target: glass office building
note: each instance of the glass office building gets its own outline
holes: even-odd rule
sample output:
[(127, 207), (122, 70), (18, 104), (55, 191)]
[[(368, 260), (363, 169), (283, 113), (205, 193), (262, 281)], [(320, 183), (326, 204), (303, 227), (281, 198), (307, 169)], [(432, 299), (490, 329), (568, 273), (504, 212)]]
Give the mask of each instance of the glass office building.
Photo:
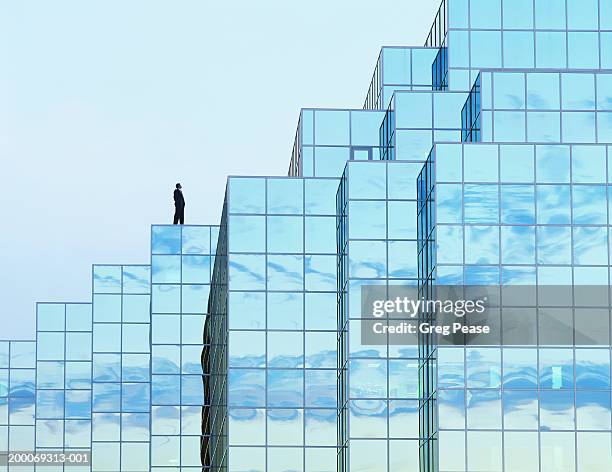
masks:
[[(610, 273), (612, 153), (612, 3), (608, 0), (443, 0), (423, 47), (382, 47), (362, 109), (301, 109), (287, 176), (228, 178), (220, 226), (153, 226), (149, 264), (93, 266), (93, 297), (88, 303), (39, 303), (36, 341), (0, 341), (0, 450), (92, 450), (92, 463), (73, 470), (115, 471), (316, 472), (606, 472), (612, 470)], [(362, 340), (362, 286), (379, 286), (391, 294), (396, 287), (416, 287), (426, 291), (448, 285), (523, 286), (538, 290), (554, 284), (574, 295), (581, 286), (606, 287), (606, 298), (595, 306), (581, 306), (572, 298), (562, 310), (537, 297), (500, 314), (500, 326), (520, 318), (530, 325), (530, 336), (511, 345), (441, 346), (424, 337), (419, 345), (370, 344)], [(567, 342), (551, 345), (546, 338), (551, 312), (566, 326), (598, 340), (596, 346), (570, 337)]]

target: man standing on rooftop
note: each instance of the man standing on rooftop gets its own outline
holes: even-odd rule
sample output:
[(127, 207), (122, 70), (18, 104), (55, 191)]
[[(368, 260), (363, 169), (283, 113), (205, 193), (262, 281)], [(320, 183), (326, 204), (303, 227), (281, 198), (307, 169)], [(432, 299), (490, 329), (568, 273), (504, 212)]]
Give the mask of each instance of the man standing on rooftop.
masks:
[(182, 187), (180, 183), (177, 183), (174, 192), (174, 196), (173, 194), (174, 200), (175, 210), (173, 224), (184, 224), (184, 213), (185, 201), (182, 192)]

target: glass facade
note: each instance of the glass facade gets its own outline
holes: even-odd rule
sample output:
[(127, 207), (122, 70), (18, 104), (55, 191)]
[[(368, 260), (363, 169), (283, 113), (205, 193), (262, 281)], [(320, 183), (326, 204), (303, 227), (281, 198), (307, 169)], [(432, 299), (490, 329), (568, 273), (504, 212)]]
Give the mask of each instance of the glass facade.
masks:
[[(611, 272), (612, 2), (603, 0), (443, 0), (424, 47), (382, 47), (362, 109), (301, 109), (287, 177), (229, 177), (220, 226), (153, 226), (149, 265), (94, 265), (92, 303), (39, 303), (36, 341), (0, 341), (0, 450), (92, 450), (92, 463), (79, 469), (96, 471), (333, 472), (602, 472), (612, 470), (612, 425), (610, 283)], [(516, 318), (531, 323), (530, 339), (516, 345), (439, 346), (434, 337), (421, 335), (415, 345), (369, 344), (362, 339), (362, 287), (381, 285), (389, 296), (396, 287), (416, 287), (426, 296), (442, 286), (463, 284), (501, 287), (562, 285), (571, 294), (585, 285), (607, 287), (604, 305), (551, 310), (539, 297), (500, 315), (500, 326)], [(599, 340), (597, 347), (571, 340), (563, 345), (546, 344), (547, 320), (552, 317)]]

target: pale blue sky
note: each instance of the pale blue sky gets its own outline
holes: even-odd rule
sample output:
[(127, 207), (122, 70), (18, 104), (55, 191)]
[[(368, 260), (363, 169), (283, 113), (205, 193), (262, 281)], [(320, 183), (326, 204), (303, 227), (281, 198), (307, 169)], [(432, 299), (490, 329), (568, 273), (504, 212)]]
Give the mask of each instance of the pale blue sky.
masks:
[(184, 184), (187, 224), (218, 224), (227, 175), (286, 175), (300, 107), (361, 108), (381, 45), (422, 45), (438, 5), (438, 0), (312, 0), (299, 2), (283, 0), (238, 1), (168, 0), (0, 0), (0, 234), (0, 339), (34, 337), (34, 302), (39, 301), (90, 301), (92, 263), (148, 263), (150, 224), (172, 222), (172, 188), (177, 180)]

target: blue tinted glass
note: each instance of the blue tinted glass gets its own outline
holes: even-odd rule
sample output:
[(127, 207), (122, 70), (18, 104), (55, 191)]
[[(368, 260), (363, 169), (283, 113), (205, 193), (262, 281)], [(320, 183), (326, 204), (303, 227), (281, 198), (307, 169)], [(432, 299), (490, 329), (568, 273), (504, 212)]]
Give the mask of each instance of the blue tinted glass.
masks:
[(564, 183), (569, 182), (570, 168), (570, 164), (569, 147), (565, 146), (536, 146), (536, 178), (538, 183)]
[(311, 330), (336, 329), (337, 324), (336, 319), (336, 297), (335, 293), (307, 293), (305, 296), (305, 328)]
[(230, 406), (265, 406), (266, 384), (265, 370), (261, 369), (230, 369), (228, 377), (229, 386), (228, 387), (229, 397), (228, 401)]
[(147, 354), (122, 354), (122, 381), (141, 382), (145, 382), (149, 380), (149, 366), (150, 356)]
[(494, 226), (470, 226), (465, 228), (465, 262), (469, 264), (499, 264), (499, 228)]
[[(534, 68), (534, 33), (531, 31), (503, 31), (503, 59), (504, 67), (509, 68)], [(514, 10), (514, 4), (505, 1), (503, 6), (510, 5), (510, 9)], [(531, 1), (527, 0), (518, 0), (521, 2), (528, 1), (531, 6)], [(527, 21), (532, 21), (528, 16)]]
[(448, 3), (448, 16), (449, 26), (452, 28), (468, 28), (468, 6), (469, 2), (466, 0), (455, 0)]
[(155, 254), (176, 254), (180, 253), (181, 247), (181, 226), (164, 226), (156, 225), (151, 228), (152, 234), (152, 252)]
[(154, 285), (152, 288), (152, 311), (159, 313), (168, 313), (179, 312), (180, 308), (181, 294), (179, 285)]
[(65, 417), (75, 419), (86, 419), (91, 417), (91, 391), (80, 391), (65, 391)]
[(464, 177), (466, 181), (475, 182), (497, 182), (498, 178), (498, 157), (497, 146), (487, 145), (466, 145), (464, 148)]
[(271, 290), (299, 290), (303, 289), (304, 276), (303, 275), (303, 256), (279, 255), (273, 256), (269, 255), (267, 259), (267, 288)]
[(93, 411), (98, 412), (116, 412), (120, 410), (120, 384), (106, 383), (93, 383)]
[[(95, 294), (93, 297), (93, 314), (95, 322), (117, 322), (121, 321), (121, 295), (101, 295)], [(160, 256), (163, 257), (174, 257), (172, 256)]]
[(574, 146), (572, 149), (572, 181), (575, 183), (605, 183), (606, 173), (606, 149), (602, 146)]
[(501, 41), (501, 32), (497, 31), (472, 31), (470, 35), (471, 39), (471, 64), (472, 68), (501, 67), (502, 62)]
[(609, 351), (605, 349), (576, 349), (576, 387), (582, 389), (610, 389), (610, 364)]
[(567, 142), (582, 143), (595, 142), (595, 137), (596, 133), (595, 126), (595, 113), (583, 112), (569, 112), (565, 113), (562, 113), (563, 131), (563, 140)]
[(578, 224), (607, 224), (606, 194), (606, 188), (603, 186), (590, 186), (574, 185), (572, 191), (573, 223)]
[(416, 206), (414, 202), (403, 202), (391, 201), (387, 203), (388, 221), (388, 236), (392, 239), (414, 239), (416, 235), (416, 226), (417, 222), (416, 215)]
[(229, 259), (229, 279), (230, 283), (234, 289), (241, 290), (261, 289), (265, 288), (265, 279), (263, 274), (265, 274), (265, 259), (263, 256), (251, 255), (232, 255)]
[(305, 289), (309, 291), (329, 291), (336, 290), (336, 281), (337, 277), (336, 262), (336, 255), (314, 255), (305, 257)]
[(386, 206), (384, 201), (349, 201), (349, 215), (350, 220), (349, 227), (349, 237), (357, 239), (385, 239), (387, 233), (386, 222), (387, 224), (386, 211)]
[(230, 178), (228, 182), (229, 202), (228, 209), (230, 213), (252, 213), (261, 214), (265, 213), (265, 179), (261, 178)]
[(396, 133), (396, 160), (415, 160), (424, 161), (431, 149), (432, 143), (432, 132), (429, 130), (398, 130)]
[(94, 352), (121, 352), (121, 324), (101, 324), (97, 323), (94, 324), (93, 343)]
[[(547, 227), (543, 226), (538, 228), (538, 264), (571, 264), (571, 230), (569, 226), (565, 227), (553, 226)], [(569, 221), (569, 211), (566, 216)]]
[(599, 67), (599, 40), (598, 33), (594, 32), (568, 32), (568, 67), (578, 69), (595, 69)]
[(534, 178), (534, 150), (533, 146), (517, 145), (502, 145), (500, 148), (500, 180), (505, 183), (516, 182), (533, 182)]
[(37, 387), (40, 389), (64, 389), (64, 366), (62, 362), (38, 362), (37, 379)]
[(504, 411), (504, 426), (509, 429), (538, 429), (538, 392), (535, 390), (519, 390), (515, 391), (509, 390), (505, 390), (503, 395)]
[(525, 109), (525, 78), (524, 74), (514, 73), (494, 73), (494, 105), (496, 109)]
[(351, 277), (364, 278), (377, 278), (386, 276), (386, 246), (385, 242), (371, 241), (351, 241), (349, 244), (349, 269)]
[(202, 405), (204, 401), (204, 396), (202, 376), (194, 375), (183, 375), (181, 378), (181, 403), (184, 405)]
[(314, 118), (315, 124), (315, 145), (350, 145), (349, 111), (319, 110), (315, 110), (315, 114)]
[(150, 292), (150, 281), (151, 277), (150, 270), (150, 266), (123, 266), (123, 293), (136, 293), (141, 294)]
[(589, 30), (598, 30), (598, 0), (567, 0), (568, 29)]
[(173, 405), (180, 404), (180, 375), (153, 375), (151, 388), (152, 394), (152, 402), (156, 405)]
[(527, 112), (527, 140), (533, 142), (541, 143), (556, 142), (561, 142), (561, 137), (560, 120), (559, 113), (551, 112)]
[(267, 212), (274, 214), (301, 214), (303, 210), (303, 181), (296, 179), (267, 179)]
[(150, 295), (124, 295), (122, 298), (122, 321), (125, 322), (139, 322), (137, 321), (146, 322), (150, 320)]
[(149, 324), (124, 324), (122, 328), (122, 352), (149, 352)]
[(504, 1), (503, 4), (503, 21), (505, 29), (533, 29), (533, 0), (513, 0), (512, 2)]
[(576, 391), (576, 421), (578, 429), (605, 430), (609, 429), (611, 404), (609, 392), (599, 391)]
[(499, 187), (495, 185), (465, 184), (464, 191), (465, 222), (470, 223), (496, 223), (499, 219)]
[(179, 373), (180, 357), (180, 348), (177, 346), (153, 346), (152, 368), (154, 374), (170, 374)]
[(398, 93), (395, 99), (396, 112), (395, 116), (396, 120), (396, 128), (422, 128), (430, 129), (433, 123), (432, 116), (432, 93)]
[(352, 398), (383, 398), (387, 396), (387, 364), (384, 360), (366, 359), (354, 359), (350, 360), (349, 371), (351, 376), (349, 389), (349, 396)]
[(305, 179), (305, 210), (306, 214), (332, 215), (336, 215), (336, 199), (335, 199), (339, 181), (338, 179)]
[(607, 237), (607, 232), (606, 228), (598, 227), (575, 227), (573, 235), (574, 263), (580, 265), (607, 265), (608, 242)]
[(66, 329), (70, 331), (90, 331), (92, 328), (92, 308), (91, 304), (66, 304)]
[[(351, 111), (351, 144), (354, 146), (379, 146), (379, 129), (384, 117), (384, 112), (367, 111)], [(401, 72), (405, 74), (410, 72)], [(393, 51), (397, 51), (397, 49), (393, 49)]]
[(466, 363), (468, 387), (479, 388), (498, 388), (501, 380), (501, 366), (500, 349), (472, 348), (468, 348), (466, 351)]
[(470, 0), (470, 27), (476, 29), (499, 29), (501, 26), (501, 0)]
[(122, 275), (121, 266), (115, 266), (93, 265), (93, 288), (95, 293), (120, 293), (122, 284)]
[(332, 217), (305, 217), (305, 248), (307, 253), (336, 253), (336, 248), (335, 238), (336, 234), (336, 220)]
[(10, 355), (10, 368), (34, 368), (36, 361), (36, 342), (11, 342)]
[(502, 260), (502, 264), (535, 264), (535, 227), (531, 226), (503, 226), (501, 230)]
[(92, 340), (91, 333), (66, 333), (66, 360), (90, 360), (92, 353)]
[(388, 246), (388, 255), (389, 259), (388, 268), (388, 276), (392, 278), (417, 278), (417, 244), (413, 241), (389, 241)]
[(433, 95), (434, 103), (434, 128), (452, 128), (457, 129), (461, 128), (461, 117), (457, 110), (461, 109), (466, 99), (466, 95), (457, 93), (449, 93), (445, 94), (437, 94)]
[(152, 315), (152, 337), (153, 343), (166, 343), (170, 344), (175, 343), (180, 343), (180, 317), (175, 315)]
[(279, 407), (299, 407), (303, 405), (303, 371), (297, 370), (282, 370), (268, 370), (267, 399), (268, 406)]
[(595, 109), (595, 90), (594, 75), (590, 74), (572, 74), (567, 73), (561, 74), (562, 94), (563, 102), (563, 109), (576, 110), (588, 110)]
[(563, 30), (566, 28), (565, 5), (565, 0), (535, 0), (535, 6), (536, 28), (539, 29), (552, 29)]
[(542, 388), (552, 389), (571, 388), (573, 385), (573, 353), (571, 349), (541, 349), (539, 355), (539, 364), (540, 386)]
[(386, 165), (381, 163), (369, 162), (351, 162), (349, 166), (349, 198), (377, 198), (384, 199), (386, 196)]
[(334, 177), (342, 175), (347, 161), (350, 160), (350, 147), (317, 147), (315, 150), (315, 175), (318, 177)]
[(563, 32), (537, 31), (536, 34), (536, 68), (566, 68), (566, 34)]
[(38, 332), (37, 347), (38, 349), (37, 356), (39, 360), (64, 360), (64, 333), (48, 333)]
[(208, 256), (182, 256), (182, 283), (210, 283), (210, 262), (211, 258)]
[[(180, 266), (181, 260), (180, 256), (166, 255), (151, 256), (152, 283), (180, 283)], [(97, 322), (99, 320), (95, 315), (96, 307), (94, 301), (94, 316)]]
[(64, 331), (65, 315), (65, 304), (45, 303), (39, 303), (37, 306), (37, 329), (41, 331)]
[(531, 185), (503, 185), (501, 188), (501, 222), (508, 224), (533, 224), (535, 221), (535, 202), (534, 187)]
[(537, 388), (537, 351), (534, 349), (504, 349), (503, 354), (503, 385), (505, 389), (517, 388), (518, 389), (533, 389)]
[(570, 430), (574, 428), (574, 395), (572, 391), (548, 391), (544, 390), (540, 392), (540, 424), (542, 429), (547, 430)]
[(183, 313), (201, 313), (206, 311), (210, 285), (182, 285), (182, 309)]
[(539, 185), (537, 188), (537, 212), (539, 224), (568, 224), (570, 221), (570, 190), (569, 186), (563, 185)]
[(228, 229), (229, 235), (229, 250), (233, 252), (265, 252), (265, 217), (261, 216), (230, 216)]
[(410, 49), (404, 48), (392, 48), (386, 47), (382, 49), (383, 73), (383, 79), (385, 84), (406, 84), (410, 83), (410, 70), (411, 66), (410, 61), (411, 52)]
[[(612, 110), (612, 74), (596, 74), (597, 92), (597, 108), (600, 110)], [(598, 116), (602, 116), (601, 114)]]
[(436, 247), (437, 259), (439, 263), (463, 263), (463, 231), (461, 226), (445, 226), (438, 226), (436, 236)]
[(528, 109), (559, 109), (560, 104), (559, 91), (559, 75), (554, 73), (527, 73), (527, 105)]
[[(453, 45), (448, 54), (449, 68), (464, 67), (469, 67), (469, 55), (470, 51), (469, 46), (469, 36), (467, 31), (454, 31), (450, 30), (448, 34), (448, 42)], [(451, 76), (451, 84), (453, 88), (455, 88), (462, 84), (457, 84), (452, 80), (454, 76)], [(458, 89), (470, 89), (469, 84), (465, 87), (461, 87)]]
[[(436, 144), (435, 148), (436, 176), (438, 182), (459, 182), (462, 178), (462, 148), (460, 145), (444, 144)], [(396, 172), (392, 172), (389, 176), (390, 184), (392, 180), (392, 175)]]
[(313, 138), (314, 132), (314, 123), (313, 125), (314, 114), (313, 110), (308, 110), (302, 109), (301, 114), (300, 120), (301, 130), (301, 140), (303, 144), (314, 144)]
[(303, 252), (303, 241), (304, 237), (303, 230), (303, 217), (299, 216), (269, 216), (267, 219), (267, 251), (273, 253), (299, 253)]
[[(436, 199), (437, 221), (440, 223), (462, 223), (462, 186), (458, 184), (438, 184), (436, 187)], [(413, 203), (410, 207), (414, 207)]]
[(206, 226), (183, 226), (182, 231), (182, 254), (210, 254), (211, 249), (210, 238), (210, 227)]
[(437, 54), (438, 50), (437, 48), (421, 48), (417, 49), (412, 49), (412, 83), (415, 85), (431, 85), (432, 81), (431, 66)]
[(494, 138), (495, 141), (508, 142), (524, 142), (526, 130), (525, 127), (525, 113), (521, 111), (516, 112), (510, 111), (498, 111), (493, 114)]

